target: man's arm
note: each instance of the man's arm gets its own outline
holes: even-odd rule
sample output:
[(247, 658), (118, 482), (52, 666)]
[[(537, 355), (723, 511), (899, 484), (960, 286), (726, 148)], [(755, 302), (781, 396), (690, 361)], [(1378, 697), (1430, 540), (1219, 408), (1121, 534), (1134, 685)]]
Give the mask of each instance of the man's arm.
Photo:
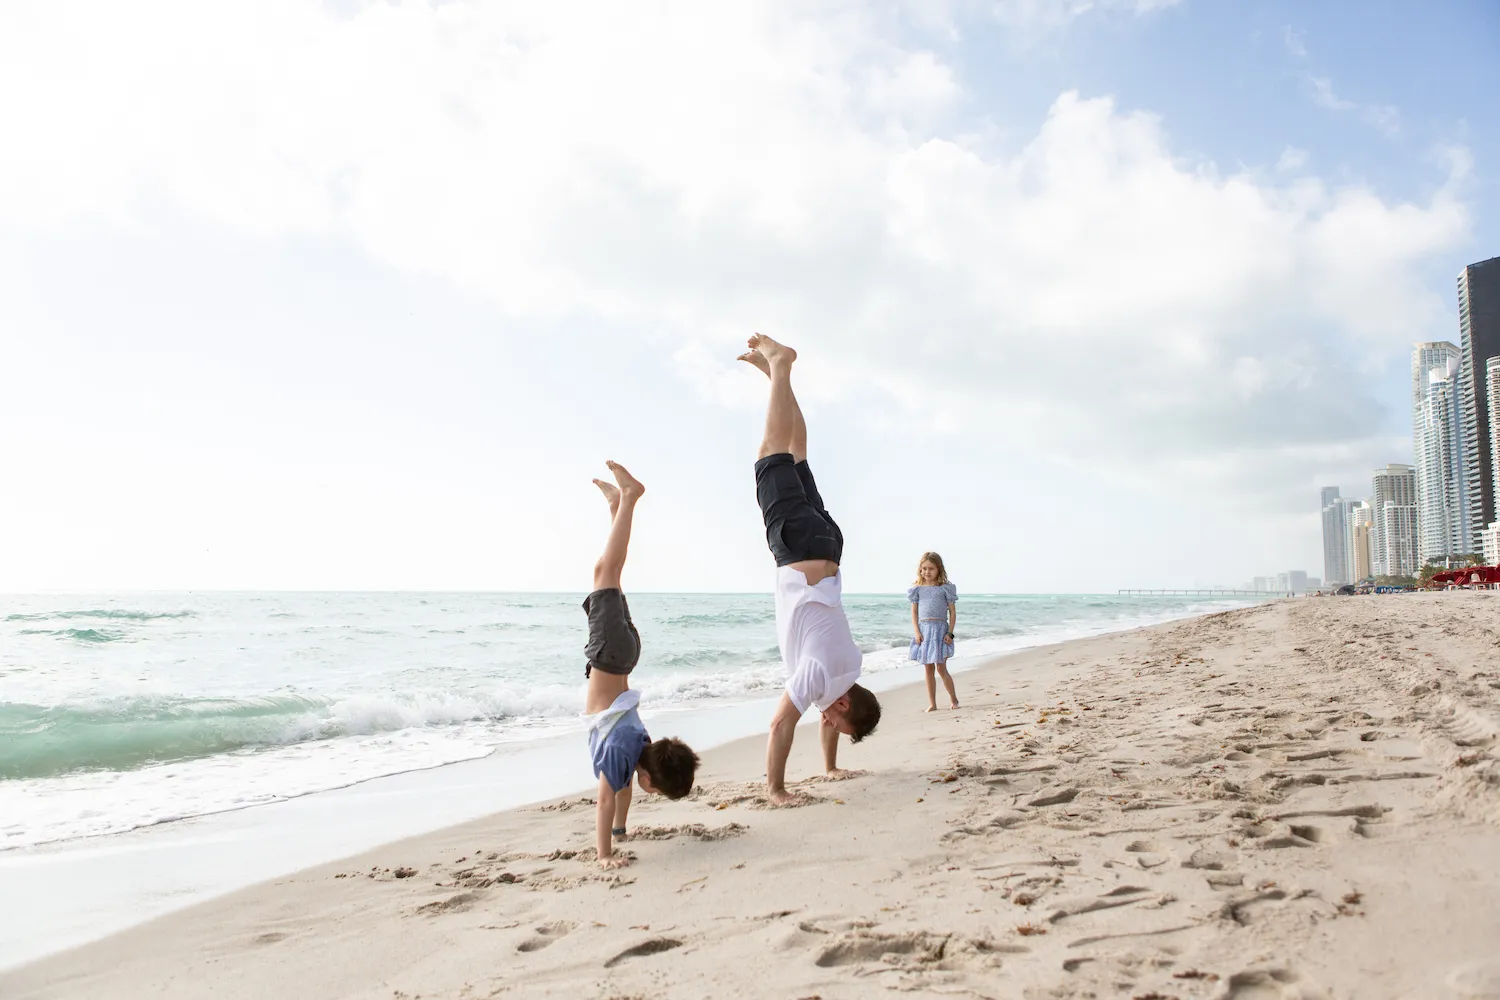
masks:
[(796, 728), (802, 714), (797, 708), (788, 693), (783, 692), (772, 720), (768, 741), (766, 765), (768, 796), (773, 804), (783, 804), (791, 799), (785, 789), (785, 770)]
[(820, 723), (820, 733), (826, 774), (830, 776), (841, 776), (837, 764), (837, 755), (839, 731), (825, 720)]
[(602, 868), (619, 868), (628, 863), (625, 858), (614, 855), (612, 851), (612, 821), (614, 817), (616, 793), (611, 786), (607, 777), (601, 774), (596, 809), (596, 841), (598, 861)]

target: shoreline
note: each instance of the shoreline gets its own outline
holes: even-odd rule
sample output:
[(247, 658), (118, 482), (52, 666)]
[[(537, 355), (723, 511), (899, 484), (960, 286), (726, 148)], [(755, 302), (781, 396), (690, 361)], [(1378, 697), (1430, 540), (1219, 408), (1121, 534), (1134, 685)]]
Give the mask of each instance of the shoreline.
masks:
[[(837, 785), (806, 779), (819, 770), (816, 741), (802, 728), (788, 771), (819, 799), (804, 809), (759, 808), (764, 741), (758, 733), (706, 751), (696, 795), (675, 803), (642, 798), (632, 812), (634, 866), (608, 874), (586, 861), (593, 814), (572, 797), (483, 816), (244, 888), (72, 950), (0, 972), (6, 996), (189, 996), (211, 976), (218, 996), (251, 998), (293, 980), (304, 997), (484, 997), (526, 984), (527, 995), (731, 996), (744, 990), (732, 969), (777, 953), (756, 995), (868, 996), (869, 974), (905, 988), (993, 995), (995, 981), (1013, 982), (1007, 997), (1034, 989), (1155, 990), (1181, 998), (1219, 996), (1229, 983), (1266, 986), (1265, 996), (1483, 996), (1444, 987), (1500, 972), (1484, 965), (1500, 932), (1500, 780), (1490, 748), (1500, 727), (1500, 681), (1475, 664), (1493, 656), (1500, 618), (1482, 594), (1277, 603), (1022, 651), (959, 673), (964, 710), (924, 715), (921, 682), (888, 690), (886, 721), (865, 745), (841, 748), (841, 764), (871, 772)], [(1202, 980), (1173, 979), (1197, 968)]]
[[(557, 797), (588, 792), (595, 784), (577, 744), (581, 729), (503, 745), (486, 756), (397, 772), (326, 789), (150, 824), (121, 832), (61, 839), (0, 850), (0, 896), (28, 901), (24, 911), (0, 911), (0, 972), (261, 882), (408, 837)], [(776, 695), (716, 705), (665, 708), (644, 713), (648, 726), (670, 730), (698, 748), (715, 748), (744, 737), (762, 739)], [(1106, 635), (1121, 635), (1166, 624), (1154, 622), (1105, 631), (1032, 633), (988, 641), (988, 647), (1014, 642), (1016, 647), (951, 660), (957, 677), (1018, 655)], [(880, 693), (922, 683), (920, 669), (909, 665), (875, 670), (865, 681)], [(115, 859), (131, 858), (130, 870), (123, 880), (115, 871)]]
[[(396, 773), (280, 800), (150, 825), (123, 832), (48, 842), (0, 851), (0, 893), (9, 898), (41, 901), (24, 912), (0, 910), (0, 974), (270, 880), (385, 846), (510, 811), (589, 792), (595, 784), (585, 757), (577, 752), (578, 733), (564, 733), (502, 747), (485, 757)], [(773, 696), (728, 704), (642, 713), (648, 726), (669, 728), (707, 756), (744, 740), (763, 749), (765, 724), (777, 700)], [(952, 661), (956, 679), (1028, 653), (1159, 627), (1182, 618), (1154, 623)], [(866, 684), (882, 695), (923, 686), (920, 670), (914, 666), (873, 673)], [(123, 858), (133, 859), (128, 876), (123, 881), (113, 868)], [(802, 743), (811, 743), (811, 720), (798, 725)], [(379, 834), (353, 832), (364, 823), (380, 824)], [(266, 849), (266, 839), (293, 846)]]

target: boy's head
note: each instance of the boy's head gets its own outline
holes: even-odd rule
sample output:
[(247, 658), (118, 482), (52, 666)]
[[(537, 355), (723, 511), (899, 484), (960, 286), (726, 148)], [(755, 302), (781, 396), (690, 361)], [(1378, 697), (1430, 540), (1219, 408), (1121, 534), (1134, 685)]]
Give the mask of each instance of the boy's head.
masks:
[(851, 742), (858, 743), (875, 729), (881, 719), (881, 706), (873, 693), (858, 684), (853, 684), (846, 693), (830, 705), (823, 713), (825, 723), (851, 738)]
[(663, 738), (651, 742), (643, 749), (638, 762), (638, 771), (640, 783), (645, 791), (664, 795), (671, 799), (679, 799), (687, 795), (692, 789), (699, 758), (684, 742), (675, 738)]

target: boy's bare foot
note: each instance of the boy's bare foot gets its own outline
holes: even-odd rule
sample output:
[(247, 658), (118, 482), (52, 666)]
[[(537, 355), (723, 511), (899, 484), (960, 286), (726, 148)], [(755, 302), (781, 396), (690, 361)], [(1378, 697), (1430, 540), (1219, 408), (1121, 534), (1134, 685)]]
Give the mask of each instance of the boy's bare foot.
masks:
[(748, 339), (747, 346), (763, 356), (771, 368), (782, 366), (790, 366), (797, 359), (797, 352), (793, 349), (779, 343), (766, 335), (755, 333)]
[(614, 485), (596, 478), (591, 481), (601, 490), (608, 502), (612, 518), (616, 514), (620, 500), (620, 490)]
[(614, 475), (622, 496), (637, 499), (645, 493), (645, 487), (626, 470), (622, 465), (613, 461), (606, 461), (606, 465)]
[(738, 356), (737, 360), (749, 363), (761, 371), (768, 377), (771, 375), (769, 363), (763, 354), (758, 350), (753, 349)]

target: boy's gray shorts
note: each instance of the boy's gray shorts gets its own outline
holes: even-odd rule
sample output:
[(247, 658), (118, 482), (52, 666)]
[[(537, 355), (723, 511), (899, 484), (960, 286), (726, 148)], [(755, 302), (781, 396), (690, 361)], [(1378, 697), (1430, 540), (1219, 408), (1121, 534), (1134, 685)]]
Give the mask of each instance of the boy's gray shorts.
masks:
[(593, 591), (582, 604), (588, 618), (589, 636), (585, 650), (587, 659), (585, 678), (594, 669), (617, 675), (630, 675), (638, 662), (641, 650), (639, 634), (632, 621), (624, 594), (618, 587)]

